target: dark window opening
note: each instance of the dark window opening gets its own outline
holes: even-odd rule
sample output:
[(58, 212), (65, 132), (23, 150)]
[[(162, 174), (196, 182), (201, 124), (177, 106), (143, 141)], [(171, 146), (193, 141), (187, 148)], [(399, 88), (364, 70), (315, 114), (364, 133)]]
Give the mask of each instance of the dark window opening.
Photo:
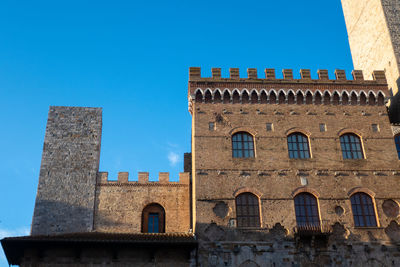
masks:
[(311, 228), (320, 227), (320, 221), (318, 208), (317, 199), (312, 194), (308, 193), (300, 193), (294, 198), (295, 204), (295, 210), (297, 226), (301, 228)]
[(356, 227), (376, 227), (377, 225), (374, 207), (374, 205), (370, 196), (364, 193), (357, 193), (351, 196), (352, 213), (353, 211), (354, 222)]
[(165, 213), (164, 208), (160, 205), (155, 203), (147, 205), (143, 210), (142, 213), (142, 232), (145, 233), (164, 233), (165, 231)]
[(236, 197), (236, 207), (237, 227), (260, 227), (259, 203), (258, 197), (251, 193), (242, 193)]

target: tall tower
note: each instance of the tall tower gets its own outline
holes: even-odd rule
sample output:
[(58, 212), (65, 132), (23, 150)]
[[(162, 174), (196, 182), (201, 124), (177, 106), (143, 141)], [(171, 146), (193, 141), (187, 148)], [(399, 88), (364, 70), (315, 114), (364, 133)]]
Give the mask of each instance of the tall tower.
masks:
[(93, 212), (95, 201), (95, 190), (96, 180), (99, 164), (102, 121), (102, 108), (66, 107), (50, 107), (43, 149), (38, 188), (31, 231), (32, 235), (44, 235), (61, 233), (84, 232), (92, 230), (93, 224)]
[(347, 28), (352, 57), (355, 69), (361, 69), (366, 73), (372, 73), (373, 70), (380, 69), (385, 70), (389, 88), (394, 95), (399, 91), (400, 81), (400, 1), (396, 0), (341, 0)]

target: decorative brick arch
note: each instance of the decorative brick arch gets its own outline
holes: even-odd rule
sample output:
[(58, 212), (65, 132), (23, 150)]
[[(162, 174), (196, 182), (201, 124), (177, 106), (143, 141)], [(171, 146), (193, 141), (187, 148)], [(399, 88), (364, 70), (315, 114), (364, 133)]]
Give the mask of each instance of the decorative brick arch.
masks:
[(302, 186), (304, 187), (299, 187), (294, 190), (291, 195), (292, 195), (293, 198), (297, 195), (301, 193), (309, 193), (316, 197), (317, 199), (321, 196), (320, 195), (317, 190), (316, 190), (312, 188), (307, 186)]
[(294, 127), (289, 129), (285, 132), (286, 136), (289, 136), (290, 134), (298, 132), (303, 134), (307, 136), (309, 139), (311, 135), (311, 132), (310, 132), (298, 127)]
[(227, 133), (231, 136), (236, 133), (241, 132), (246, 132), (250, 134), (254, 137), (256, 137), (258, 133), (253, 128), (247, 127), (236, 127), (232, 129)]
[(260, 199), (262, 195), (262, 193), (256, 189), (248, 187), (241, 187), (234, 191), (233, 196), (236, 198), (239, 194), (246, 193), (251, 193), (255, 195)]
[(343, 135), (344, 134), (356, 134), (361, 140), (363, 135), (358, 129), (352, 128), (343, 128), (341, 129), (337, 132), (337, 134), (339, 137)]
[(369, 195), (370, 197), (374, 199), (376, 194), (371, 190), (367, 188), (363, 187), (354, 187), (356, 188), (352, 188), (348, 193), (349, 198), (350, 197), (354, 194), (357, 193), (365, 193)]

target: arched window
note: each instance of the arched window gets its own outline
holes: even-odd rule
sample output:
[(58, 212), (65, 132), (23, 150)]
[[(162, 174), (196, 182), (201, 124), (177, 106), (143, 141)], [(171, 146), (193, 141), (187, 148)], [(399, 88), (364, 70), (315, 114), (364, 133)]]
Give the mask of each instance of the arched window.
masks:
[(399, 134), (395, 136), (395, 143), (398, 155), (399, 160), (400, 158), (400, 134)]
[(237, 227), (260, 227), (259, 203), (258, 197), (251, 193), (241, 193), (236, 198), (236, 207)]
[(295, 203), (295, 210), (297, 226), (300, 227), (307, 228), (320, 227), (320, 220), (319, 216), (318, 205), (316, 197), (309, 193), (301, 193), (296, 195), (294, 199)]
[(145, 233), (164, 233), (165, 231), (165, 213), (164, 208), (160, 205), (155, 203), (147, 205), (143, 210), (142, 213), (142, 232)]
[(342, 152), (343, 159), (363, 159), (363, 153), (361, 145), (361, 141), (360, 139), (357, 135), (349, 133), (350, 134), (345, 134), (340, 137), (341, 148)]
[(377, 226), (377, 223), (375, 213), (374, 205), (371, 197), (365, 193), (356, 193), (351, 196), (350, 200), (351, 200), (353, 216), (354, 218), (354, 222), (356, 227), (372, 227)]
[(235, 158), (250, 158), (254, 157), (254, 147), (253, 136), (246, 132), (238, 132), (232, 136), (232, 156)]
[(306, 158), (310, 158), (310, 154), (308, 140), (307, 136), (301, 133), (292, 133), (294, 134), (290, 134), (287, 138), (288, 146), (289, 158), (293, 158), (298, 159), (298, 158), (302, 159)]

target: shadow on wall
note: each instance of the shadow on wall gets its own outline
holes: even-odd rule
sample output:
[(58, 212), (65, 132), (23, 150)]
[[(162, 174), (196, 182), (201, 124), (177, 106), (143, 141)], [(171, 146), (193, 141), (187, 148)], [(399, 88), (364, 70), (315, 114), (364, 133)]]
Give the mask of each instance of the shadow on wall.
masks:
[[(94, 210), (85, 208), (77, 205), (72, 205), (69, 203), (43, 200), (37, 199), (31, 230), (31, 235), (47, 235), (67, 233), (89, 232), (94, 230)], [(102, 221), (104, 224), (117, 226), (121, 224), (120, 222), (103, 218)]]
[[(390, 104), (389, 109), (388, 108), (389, 114), (390, 122), (395, 124), (399, 124), (400, 122), (400, 91), (399, 91), (395, 94), (397, 95), (392, 96), (390, 100)], [(400, 78), (397, 79), (398, 88), (400, 88)]]
[(400, 225), (393, 220), (386, 228), (364, 229), (357, 231), (349, 230), (344, 225), (337, 222), (332, 225), (329, 232), (323, 233), (315, 233), (310, 235), (297, 233), (292, 234), (279, 223), (270, 229), (244, 229), (221, 226), (214, 223), (208, 224), (197, 224), (197, 236), (199, 243), (199, 261), (212, 266), (248, 266), (400, 266), (399, 248), (397, 244), (400, 240)]

